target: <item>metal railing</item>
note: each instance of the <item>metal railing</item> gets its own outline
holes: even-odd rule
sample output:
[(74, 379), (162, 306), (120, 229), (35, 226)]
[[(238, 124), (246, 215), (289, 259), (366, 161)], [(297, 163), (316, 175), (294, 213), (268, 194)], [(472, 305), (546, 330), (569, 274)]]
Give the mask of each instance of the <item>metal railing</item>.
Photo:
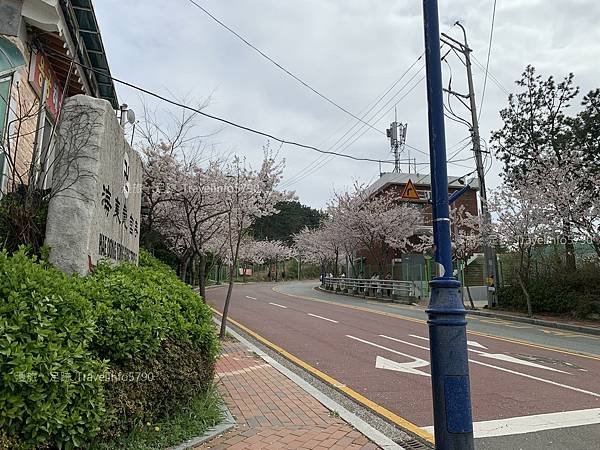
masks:
[(393, 299), (416, 297), (415, 286), (412, 281), (408, 281), (372, 279), (342, 278), (324, 277), (321, 284), (324, 289), (334, 291), (341, 291), (341, 292), (372, 297), (377, 297)]

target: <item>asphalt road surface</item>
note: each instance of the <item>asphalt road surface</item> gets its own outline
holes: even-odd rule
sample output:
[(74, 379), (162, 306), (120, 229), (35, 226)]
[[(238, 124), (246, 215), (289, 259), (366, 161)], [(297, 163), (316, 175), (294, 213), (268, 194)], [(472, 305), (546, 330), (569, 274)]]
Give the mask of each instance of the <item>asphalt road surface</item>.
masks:
[[(432, 416), (428, 332), (424, 310), (416, 307), (381, 303), (314, 291), (315, 282), (289, 282), (285, 283), (256, 283), (235, 286), (230, 309), (230, 317), (312, 366), (337, 380), (363, 396), (421, 428), (432, 432)], [(470, 371), (475, 435), (478, 449), (531, 449), (584, 450), (600, 448), (600, 338), (594, 336), (481, 317), (468, 317)], [(208, 300), (221, 312), (226, 290), (218, 287), (207, 292)]]

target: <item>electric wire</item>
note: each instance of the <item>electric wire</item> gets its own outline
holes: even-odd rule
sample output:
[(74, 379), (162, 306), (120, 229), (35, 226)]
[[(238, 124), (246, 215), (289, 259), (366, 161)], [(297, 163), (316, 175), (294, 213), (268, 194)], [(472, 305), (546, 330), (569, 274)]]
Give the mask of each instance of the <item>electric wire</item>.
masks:
[(324, 154), (350, 159), (357, 161), (381, 163), (392, 163), (391, 161), (364, 157), (357, 157), (332, 151), (324, 150), (317, 147), (277, 136), (268, 132), (263, 131), (211, 114), (205, 112), (199, 109), (169, 98), (133, 83), (122, 80), (106, 73), (105, 71), (88, 66), (73, 59), (45, 47), (44, 51), (55, 56), (72, 62), (82, 68), (99, 74), (113, 81), (172, 105), (195, 113), (202, 116), (234, 127), (245, 131), (271, 139), (280, 143), (298, 147)]
[[(409, 67), (383, 94), (379, 96), (373, 104), (361, 117), (364, 119), (405, 77), (423, 57), (426, 54), (423, 52)], [(324, 162), (327, 159), (332, 157), (325, 156), (321, 156), (314, 160), (291, 177), (286, 183), (291, 183), (313, 168), (318, 166), (322, 161), (326, 165), (329, 161)], [(357, 121), (328, 148), (328, 150), (332, 150), (339, 143), (343, 140), (345, 136), (358, 126), (361, 123)], [(392, 97), (397, 96), (407, 85), (406, 83), (400, 90), (395, 93)], [(338, 132), (336, 131), (331, 137), (325, 140), (325, 142)]]
[(495, 25), (496, 13), (497, 0), (494, 0), (492, 18), (490, 30), (489, 43), (488, 47), (486, 67), (481, 99), (480, 103), (479, 114), (480, 119), (483, 109), (489, 71), (490, 61), (493, 39), (494, 29)]
[(188, 0), (188, 2), (195, 6), (222, 27), (231, 33), (241, 41), (277, 67), (289, 76), (326, 101), (340, 110), (366, 125), (372, 129), (380, 133), (385, 135), (384, 131), (380, 130), (362, 119), (321, 92), (314, 88), (309, 84), (286, 68), (253, 44), (251, 42), (214, 15), (209, 11), (194, 0)]

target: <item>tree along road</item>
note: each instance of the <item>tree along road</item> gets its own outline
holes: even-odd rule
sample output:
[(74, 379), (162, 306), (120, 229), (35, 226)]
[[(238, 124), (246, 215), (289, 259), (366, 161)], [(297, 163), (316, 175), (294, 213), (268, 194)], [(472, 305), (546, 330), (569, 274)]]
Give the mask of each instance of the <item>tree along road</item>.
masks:
[[(432, 416), (428, 332), (424, 310), (413, 307), (375, 303), (349, 297), (313, 291), (313, 283), (257, 284), (235, 285), (230, 310), (230, 317), (283, 349), (387, 410), (432, 433)], [(593, 449), (600, 440), (600, 357), (597, 337), (490, 319), (468, 317), (470, 370), (475, 435), (478, 440), (478, 448), (489, 449)], [(220, 312), (224, 301), (225, 289), (218, 288), (208, 291), (208, 299)]]

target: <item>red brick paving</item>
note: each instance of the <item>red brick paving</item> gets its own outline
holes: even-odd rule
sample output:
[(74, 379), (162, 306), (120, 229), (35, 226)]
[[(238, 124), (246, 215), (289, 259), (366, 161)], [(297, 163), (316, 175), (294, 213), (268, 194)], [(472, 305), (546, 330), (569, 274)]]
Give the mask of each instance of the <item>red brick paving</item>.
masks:
[(331, 414), (324, 406), (282, 374), (249, 351), (241, 343), (228, 341), (223, 344), (222, 354), (217, 363), (217, 386), (237, 423), (232, 430), (196, 448), (199, 449), (233, 449), (375, 449), (379, 448), (345, 422)]

